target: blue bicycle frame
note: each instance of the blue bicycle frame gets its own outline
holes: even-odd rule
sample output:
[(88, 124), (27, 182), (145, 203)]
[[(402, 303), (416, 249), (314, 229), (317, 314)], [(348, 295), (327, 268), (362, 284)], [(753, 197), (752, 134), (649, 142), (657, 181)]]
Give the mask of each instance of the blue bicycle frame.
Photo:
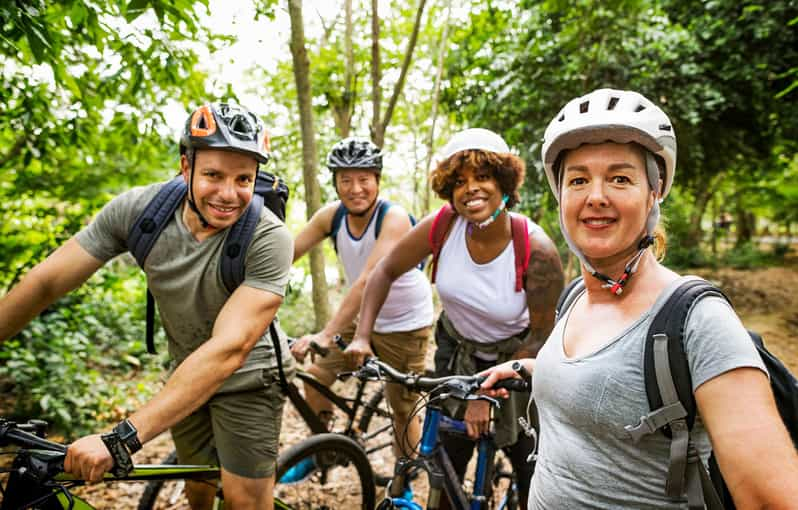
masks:
[[(495, 456), (496, 448), (491, 436), (482, 436), (478, 441), (478, 455), (474, 483), (474, 491), (469, 501), (462, 489), (458, 478), (444, 449), (439, 443), (439, 431), (466, 434), (466, 427), (464, 422), (445, 416), (437, 406), (428, 406), (423, 426), (418, 459), (398, 463), (397, 473), (404, 472), (412, 465), (422, 466), (429, 474), (430, 480), (431, 505), (427, 508), (437, 508), (441, 488), (445, 490), (455, 508), (463, 510), (482, 510), (487, 497), (485, 489), (488, 478), (488, 469)], [(423, 510), (419, 504), (402, 497), (391, 497), (394, 508), (414, 510)], [(436, 467), (443, 469), (443, 473), (439, 472)]]

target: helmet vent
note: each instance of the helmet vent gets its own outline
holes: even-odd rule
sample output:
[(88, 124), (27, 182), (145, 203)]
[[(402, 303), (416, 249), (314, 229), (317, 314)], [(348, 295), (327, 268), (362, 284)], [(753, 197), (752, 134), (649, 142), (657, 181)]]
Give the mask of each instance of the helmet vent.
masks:
[(670, 125), (666, 124), (662, 124), (658, 126), (660, 130), (665, 131), (671, 131), (672, 129), (672, 127)]
[(584, 101), (586, 102), (582, 102), (579, 107), (580, 111), (580, 113), (585, 113), (588, 111), (589, 107), (589, 101)]
[(613, 110), (617, 104), (619, 100), (619, 98), (617, 97), (611, 97), (607, 107), (607, 110)]
[(646, 106), (642, 104), (639, 104), (635, 110), (636, 113), (642, 111), (646, 108)]
[(562, 113), (558, 119), (559, 122), (563, 122), (565, 119), (565, 117), (564, 112), (563, 115)]
[(229, 128), (230, 132), (240, 139), (247, 140), (251, 140), (256, 131), (245, 116), (238, 114), (229, 122)]

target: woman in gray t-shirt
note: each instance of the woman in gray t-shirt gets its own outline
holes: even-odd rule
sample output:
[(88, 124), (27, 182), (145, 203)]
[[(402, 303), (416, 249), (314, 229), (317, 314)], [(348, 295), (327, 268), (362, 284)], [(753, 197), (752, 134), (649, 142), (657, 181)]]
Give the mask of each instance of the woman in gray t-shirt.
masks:
[[(657, 262), (664, 249), (664, 235), (658, 230), (659, 202), (667, 196), (673, 181), (676, 158), (676, 139), (671, 122), (661, 109), (637, 92), (602, 89), (570, 101), (550, 123), (545, 133), (542, 155), (549, 184), (559, 203), (561, 228), (568, 245), (580, 261), (585, 288), (566, 311), (536, 359), (524, 360), (533, 375), (534, 396), (539, 410), (541, 432), (538, 462), (529, 495), (529, 508), (685, 508), (687, 496), (669, 497), (665, 491), (672, 442), (661, 433), (646, 435), (636, 444), (624, 428), (649, 412), (643, 369), (643, 353), (646, 334), (652, 319), (681, 281), (679, 275)], [(734, 311), (720, 298), (700, 299), (689, 313), (683, 337), (699, 415), (689, 437), (705, 463), (712, 447), (737, 508), (788, 507), (798, 491), (798, 456), (778, 413), (761, 359)], [(506, 364), (492, 369), (484, 387), (514, 373)]]

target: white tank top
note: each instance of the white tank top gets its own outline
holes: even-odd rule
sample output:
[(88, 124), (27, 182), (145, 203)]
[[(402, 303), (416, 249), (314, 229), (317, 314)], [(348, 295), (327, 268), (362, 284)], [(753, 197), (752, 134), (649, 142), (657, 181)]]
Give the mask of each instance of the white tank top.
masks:
[[(471, 257), (466, 244), (466, 220), (457, 216), (439, 255), (436, 279), (436, 287), (445, 313), (458, 332), (465, 337), (476, 342), (490, 344), (518, 334), (528, 326), (529, 320), (526, 291), (515, 292), (515, 257), (513, 241), (509, 242), (505, 249), (493, 260), (484, 264), (477, 264)], [(526, 217), (530, 233), (539, 227)]]
[[(429, 326), (433, 323), (433, 309), (431, 287), (426, 277), (417, 267), (398, 277), (392, 285), (386, 300), (375, 321), (374, 331), (380, 333), (405, 332)], [(344, 268), (347, 283), (351, 286), (361, 274), (376, 243), (375, 234), (377, 210), (376, 208), (363, 234), (357, 238), (350, 233), (348, 222), (348, 215), (344, 217), (343, 225), (339, 229), (336, 236), (338, 256)]]

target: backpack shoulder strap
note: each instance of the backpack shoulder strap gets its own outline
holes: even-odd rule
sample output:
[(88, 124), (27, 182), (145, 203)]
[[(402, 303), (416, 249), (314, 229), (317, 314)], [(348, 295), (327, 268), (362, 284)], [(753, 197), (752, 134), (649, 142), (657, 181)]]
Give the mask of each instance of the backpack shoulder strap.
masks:
[(429, 244), (432, 252), (431, 273), (430, 282), (435, 283), (438, 259), (446, 235), (456, 214), (451, 204), (447, 203), (441, 207), (433, 221), (428, 237)]
[[(182, 176), (177, 176), (163, 186), (144, 208), (132, 225), (128, 233), (127, 248), (134, 257), (138, 264), (143, 270), (145, 261), (156, 241), (173, 216), (177, 208), (187, 193), (187, 187)], [(148, 353), (152, 354), (156, 353), (154, 342), (155, 308), (154, 298), (148, 288), (147, 293), (145, 338)]]
[(332, 242), (334, 249), (337, 254), (337, 235), (342, 223), (344, 218), (348, 212), (347, 208), (344, 206), (343, 202), (340, 202), (333, 216), (330, 231), (328, 235)]
[(187, 193), (187, 187), (182, 176), (177, 176), (162, 187), (135, 220), (128, 233), (127, 248), (134, 257), (140, 267), (144, 268), (144, 263), (152, 248), (161, 233), (173, 216), (178, 206)]
[[(703, 279), (696, 277), (686, 277), (656, 314), (647, 333), (644, 356), (644, 374), (650, 409), (658, 409), (665, 405), (662, 393), (662, 386), (667, 385), (669, 375), (675, 389), (677, 400), (681, 402), (685, 409), (688, 428), (691, 429), (695, 420), (696, 408), (692, 387), (692, 380), (683, 341), (686, 320), (691, 309), (698, 300), (711, 295), (728, 299), (720, 289)], [(669, 437), (670, 431), (666, 428), (663, 432)]]
[(380, 200), (377, 206), (376, 216), (375, 221), (375, 239), (379, 237), (383, 220), (388, 210), (392, 205), (392, 203), (386, 200)]
[(523, 290), (526, 271), (528, 267), (530, 259), (530, 249), (528, 225), (526, 219), (521, 215), (510, 214), (511, 226), (511, 231), (514, 249), (515, 261), (515, 291), (519, 292)]
[(717, 501), (717, 494), (711, 484), (707, 484), (708, 476), (690, 440), (689, 433), (695, 421), (696, 409), (689, 366), (683, 344), (685, 324), (690, 310), (699, 299), (712, 295), (727, 298), (717, 287), (702, 279), (688, 276), (669, 297), (652, 321), (646, 336), (644, 351), (644, 378), (650, 411), (635, 427), (628, 424), (625, 428), (636, 442), (646, 435), (660, 430), (671, 440), (668, 472), (666, 482), (666, 494), (672, 497), (679, 497), (687, 493), (690, 505), (709, 504), (712, 509)]
[(555, 324), (570, 307), (576, 299), (585, 288), (583, 277), (579, 276), (574, 279), (564, 288), (559, 297), (555, 309)]
[(254, 193), (250, 204), (245, 212), (230, 229), (224, 243), (220, 265), (220, 269), (222, 280), (228, 292), (232, 293), (245, 280), (245, 261), (247, 252), (259, 221), (264, 203), (263, 196)]

